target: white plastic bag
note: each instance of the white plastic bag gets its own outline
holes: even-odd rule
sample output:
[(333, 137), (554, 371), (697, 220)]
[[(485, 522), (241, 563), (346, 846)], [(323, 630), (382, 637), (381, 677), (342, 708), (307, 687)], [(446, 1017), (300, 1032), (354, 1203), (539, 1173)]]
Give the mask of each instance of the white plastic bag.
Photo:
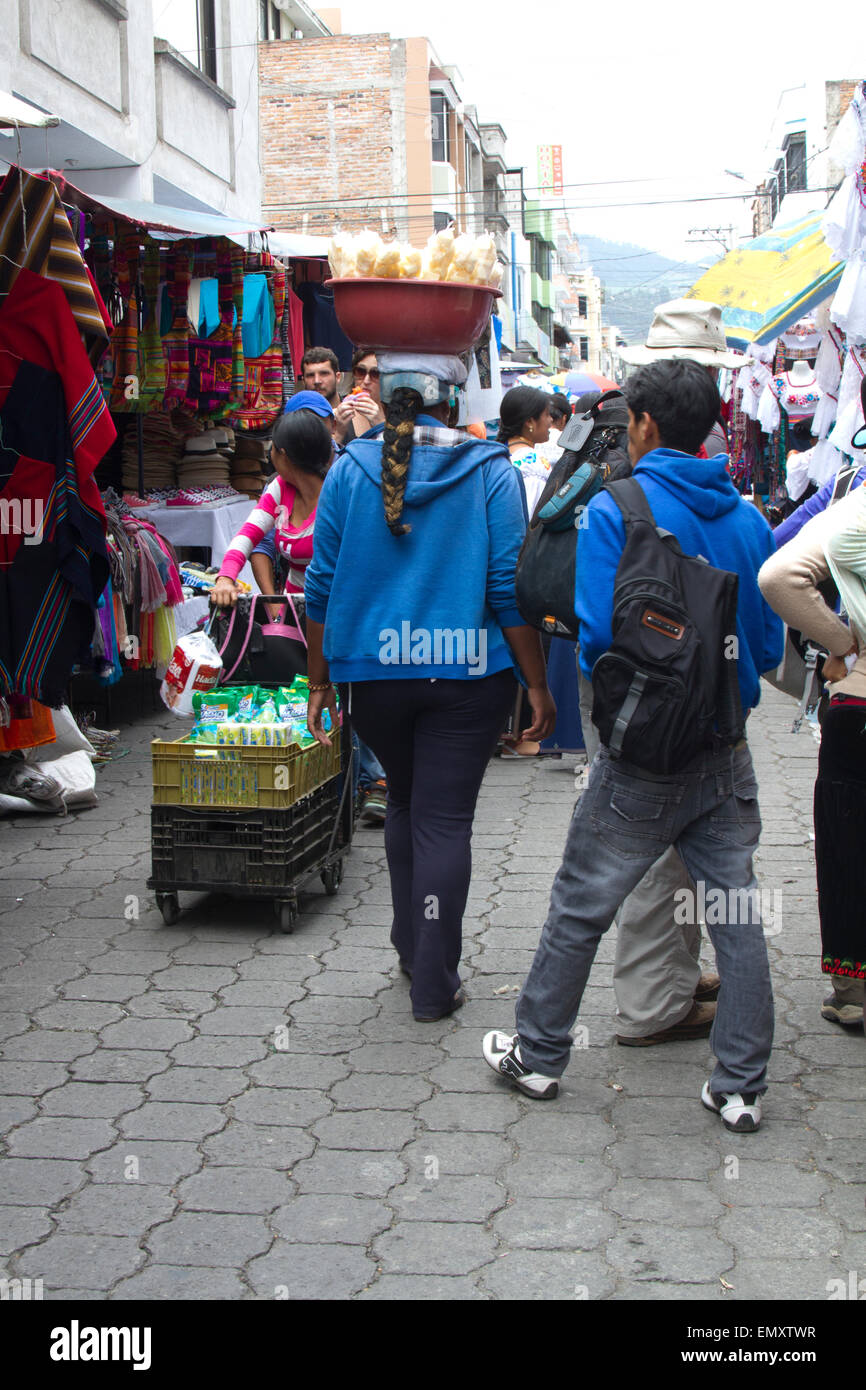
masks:
[(199, 631), (179, 639), (170, 661), (160, 688), (161, 698), (168, 709), (181, 717), (193, 714), (192, 697), (196, 691), (206, 692), (214, 688), (218, 682), (223, 664), (216, 646), (206, 633)]

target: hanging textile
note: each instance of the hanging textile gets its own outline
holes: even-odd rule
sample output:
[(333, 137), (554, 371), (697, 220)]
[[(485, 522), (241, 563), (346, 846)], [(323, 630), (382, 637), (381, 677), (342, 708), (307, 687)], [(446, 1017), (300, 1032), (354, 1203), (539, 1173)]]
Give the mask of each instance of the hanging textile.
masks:
[(55, 741), (55, 730), (51, 710), (34, 700), (30, 702), (30, 716), (18, 715), (14, 710), (8, 724), (4, 726), (0, 725), (0, 754), (50, 744)]
[(190, 358), (189, 348), (190, 328), (187, 313), (187, 305), (190, 277), (190, 251), (181, 244), (172, 249), (169, 264), (169, 283), (172, 308), (172, 321), (170, 330), (162, 336), (163, 351), (166, 362), (166, 388), (163, 407), (166, 412), (184, 405), (189, 388)]
[(243, 323), (244, 287), (244, 252), (239, 246), (232, 244), (231, 249), (232, 296), (234, 309), (234, 325), (232, 343), (232, 378), (230, 404), (234, 408), (243, 402), (244, 374)]
[(142, 324), (138, 339), (139, 357), (141, 376), (139, 387), (139, 410), (146, 412), (162, 410), (166, 386), (166, 360), (159, 331), (158, 304), (160, 277), (159, 247), (150, 241), (146, 246), (141, 268)]
[(55, 282), (22, 269), (0, 311), (0, 498), (31, 521), (17, 532), (0, 534), (0, 695), (23, 694), (55, 707), (62, 703), (71, 669), (86, 655), (92, 635), (95, 609), (109, 574), (103, 507), (92, 474), (116, 434), (63, 291)]
[(286, 298), (289, 314), (289, 340), (292, 368), (292, 389), (294, 392), (294, 384), (300, 374), (304, 350), (303, 303), (294, 292), (287, 279)]
[(123, 320), (114, 330), (111, 340), (113, 372), (109, 402), (110, 408), (116, 412), (139, 410), (139, 391), (142, 375), (139, 351), (139, 318), (138, 297), (139, 241), (137, 233), (128, 232), (115, 245), (115, 279), (125, 306)]
[(286, 273), (269, 253), (263, 252), (251, 260), (259, 261), (268, 278), (273, 297), (277, 330), (271, 347), (259, 358), (245, 360), (244, 405), (229, 416), (231, 424), (239, 431), (262, 431), (270, 428), (279, 416), (283, 403), (283, 354), (280, 339), (285, 302)]
[(232, 323), (234, 312), (231, 258), (227, 248), (220, 247), (216, 253), (219, 306), (219, 326), (209, 338), (190, 336), (189, 341), (189, 366), (188, 385), (185, 403), (187, 409), (202, 415), (212, 416), (229, 403), (232, 381), (233, 345)]
[(90, 339), (95, 352), (101, 356), (107, 344), (108, 334), (83, 257), (56, 189), (50, 181), (13, 166), (0, 184), (0, 295), (8, 293), (12, 288), (20, 269), (24, 268), (59, 284), (80, 331)]

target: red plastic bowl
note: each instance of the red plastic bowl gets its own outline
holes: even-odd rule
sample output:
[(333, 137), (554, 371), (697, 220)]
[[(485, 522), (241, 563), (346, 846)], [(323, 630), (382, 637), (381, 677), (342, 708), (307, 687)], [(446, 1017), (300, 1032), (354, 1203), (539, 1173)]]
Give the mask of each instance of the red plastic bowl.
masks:
[(394, 350), (457, 354), (473, 346), (479, 339), (488, 321), (494, 300), (501, 296), (501, 291), (482, 285), (410, 279), (370, 278), (329, 279), (325, 284), (333, 289), (335, 313), (345, 334), (354, 343)]

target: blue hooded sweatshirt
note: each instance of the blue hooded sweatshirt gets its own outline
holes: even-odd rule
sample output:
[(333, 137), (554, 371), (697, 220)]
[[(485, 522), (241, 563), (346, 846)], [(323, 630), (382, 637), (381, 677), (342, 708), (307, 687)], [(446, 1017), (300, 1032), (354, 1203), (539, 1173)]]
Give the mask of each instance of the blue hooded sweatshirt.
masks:
[[(402, 521), (413, 528), (406, 535), (393, 536), (385, 521), (381, 484), (382, 428), (352, 442), (328, 471), (319, 498), (313, 540), (313, 558), (306, 571), (305, 598), (309, 618), (324, 625), (324, 651), (334, 681), (422, 678), (474, 679), (513, 668), (513, 659), (501, 628), (525, 624), (516, 606), (514, 587), (516, 564), (526, 525), (520, 481), (505, 446), (473, 440), (451, 446), (415, 443), (411, 454)], [(441, 429), (441, 421), (419, 414), (417, 426)]]
[[(744, 712), (756, 706), (760, 700), (760, 675), (777, 667), (783, 656), (784, 626), (762, 597), (757, 582), (758, 570), (775, 548), (772, 530), (757, 509), (740, 497), (727, 472), (725, 454), (705, 459), (662, 447), (645, 455), (635, 466), (633, 475), (640, 481), (658, 526), (673, 532), (686, 555), (701, 555), (713, 566), (739, 574), (737, 620), (739, 684)], [(594, 664), (612, 644), (613, 595), (616, 572), (625, 543), (625, 525), (613, 498), (603, 491), (591, 500), (584, 515), (577, 552), (576, 613), (580, 621), (580, 667), (589, 680)]]

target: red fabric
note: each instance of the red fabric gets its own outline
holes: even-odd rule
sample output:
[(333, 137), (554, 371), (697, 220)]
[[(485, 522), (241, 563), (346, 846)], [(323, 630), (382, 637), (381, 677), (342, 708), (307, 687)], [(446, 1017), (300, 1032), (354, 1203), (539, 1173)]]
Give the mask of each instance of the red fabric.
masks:
[[(71, 426), (78, 490), (82, 502), (105, 521), (105, 515), (101, 497), (92, 476), (117, 434), (104, 401), (93, 400), (76, 429), (76, 412), (95, 384), (93, 370), (62, 289), (56, 282), (22, 269), (0, 310), (0, 410), (5, 403), (17, 369), (16, 358), (57, 373), (62, 381), (67, 414)], [(25, 496), (45, 502), (54, 477), (41, 477), (45, 463), (22, 458), (0, 496)]]
[(289, 343), (295, 380), (301, 377), (301, 364), (304, 353), (303, 303), (287, 284), (286, 291), (289, 310)]
[(0, 306), (0, 498), (29, 513), (27, 529), (8, 527), (0, 538), (0, 694), (24, 694), (53, 707), (62, 703), (71, 668), (85, 656), (92, 635), (96, 605), (109, 576), (104, 509), (92, 473), (117, 435), (61, 285), (27, 270), (20, 271), (8, 296)]

